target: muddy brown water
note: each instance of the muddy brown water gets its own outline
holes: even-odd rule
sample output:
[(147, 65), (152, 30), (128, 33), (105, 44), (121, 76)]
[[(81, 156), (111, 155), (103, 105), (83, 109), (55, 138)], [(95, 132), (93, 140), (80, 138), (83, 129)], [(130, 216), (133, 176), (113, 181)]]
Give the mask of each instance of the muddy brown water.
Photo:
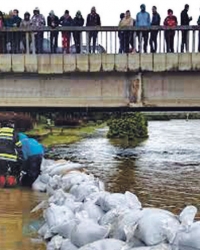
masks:
[[(200, 120), (174, 120), (170, 121), (155, 121), (149, 122), (149, 138), (136, 147), (134, 147), (126, 141), (118, 140), (110, 140), (106, 138), (107, 128), (97, 130), (95, 134), (79, 142), (64, 148), (58, 148), (57, 151), (60, 155), (81, 163), (86, 168), (105, 182), (106, 189), (113, 192), (123, 192), (127, 190), (134, 192), (137, 195), (144, 206), (152, 206), (167, 209), (177, 214), (186, 205), (192, 204), (196, 206), (200, 209)], [(46, 249), (44, 245), (32, 239), (37, 237), (30, 228), (30, 224), (34, 227), (34, 220), (37, 220), (37, 216), (30, 214), (31, 209), (42, 200), (46, 198), (45, 194), (40, 193), (25, 189), (0, 189), (0, 249), (7, 250), (42, 250)], [(200, 212), (196, 218), (200, 219)]]

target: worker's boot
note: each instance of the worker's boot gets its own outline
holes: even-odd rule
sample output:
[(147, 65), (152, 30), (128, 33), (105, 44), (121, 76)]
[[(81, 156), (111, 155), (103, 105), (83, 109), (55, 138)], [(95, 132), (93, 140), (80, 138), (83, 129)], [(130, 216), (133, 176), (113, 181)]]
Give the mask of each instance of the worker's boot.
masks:
[(13, 187), (17, 185), (17, 180), (15, 176), (7, 176), (6, 181), (6, 186), (9, 187)]
[(6, 179), (5, 176), (1, 175), (0, 178), (0, 188), (3, 188), (4, 187), (6, 183)]

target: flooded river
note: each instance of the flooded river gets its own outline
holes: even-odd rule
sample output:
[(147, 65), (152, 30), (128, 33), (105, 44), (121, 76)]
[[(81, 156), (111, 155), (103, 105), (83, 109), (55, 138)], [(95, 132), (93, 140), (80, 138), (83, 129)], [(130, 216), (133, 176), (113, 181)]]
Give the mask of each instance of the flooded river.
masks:
[[(155, 121), (149, 122), (149, 138), (145, 141), (135, 148), (125, 141), (110, 140), (106, 138), (107, 128), (100, 129), (92, 136), (85, 139), (66, 148), (61, 148), (57, 149), (62, 156), (81, 163), (91, 172), (97, 176), (105, 182), (107, 190), (114, 192), (122, 192), (129, 190), (135, 193), (139, 198), (144, 206), (154, 206), (170, 210), (177, 213), (186, 205), (191, 204), (196, 205), (200, 210), (200, 120), (174, 120), (170, 121)], [(45, 249), (44, 247), (31, 241), (27, 224), (34, 220), (30, 215), (30, 211), (39, 201), (43, 199), (45, 194), (42, 194), (28, 190), (0, 190), (0, 248), (4, 250), (36, 250)], [(31, 224), (33, 228), (35, 224)]]

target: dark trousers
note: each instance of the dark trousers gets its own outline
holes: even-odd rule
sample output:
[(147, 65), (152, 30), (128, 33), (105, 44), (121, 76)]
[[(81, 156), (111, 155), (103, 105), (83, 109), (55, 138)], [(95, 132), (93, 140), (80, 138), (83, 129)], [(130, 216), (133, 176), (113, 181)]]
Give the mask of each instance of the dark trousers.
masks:
[(145, 54), (146, 52), (147, 54), (147, 47), (149, 35), (149, 32), (147, 31), (144, 31), (136, 33), (138, 34), (138, 41), (139, 45), (138, 48), (139, 52), (143, 52), (141, 50), (142, 40), (144, 40), (143, 49)]
[(31, 187), (35, 180), (36, 180), (40, 173), (40, 168), (42, 160), (42, 156), (40, 155), (37, 155), (29, 157), (27, 161), (25, 162), (24, 167), (25, 165), (24, 171), (27, 173), (22, 177), (21, 181), (21, 185)]
[(21, 169), (20, 163), (18, 162), (14, 162), (7, 160), (9, 161), (4, 160), (0, 160), (0, 175), (6, 176), (9, 175), (15, 176), (18, 179), (20, 175)]
[(118, 34), (119, 40), (119, 51), (120, 55), (122, 53), (124, 53), (124, 32), (120, 31)]
[(51, 53), (57, 53), (58, 41), (58, 32), (53, 31), (53, 32), (50, 33), (50, 41), (51, 49)]
[(10, 40), (11, 48), (11, 53), (15, 54), (20, 53), (20, 45), (21, 37), (19, 32), (13, 32), (12, 35), (12, 39)]
[(151, 53), (153, 53), (157, 52), (157, 39), (158, 31), (151, 31), (150, 42)]
[(0, 33), (0, 54), (5, 53), (6, 53), (6, 34), (2, 33)]
[(81, 32), (74, 32), (73, 35), (74, 40), (76, 49), (76, 53), (79, 54), (81, 51)]
[(91, 31), (93, 32), (89, 32), (89, 51), (91, 54), (91, 40), (93, 40), (93, 46), (92, 44), (93, 49), (93, 53), (95, 53), (96, 49), (96, 44), (98, 33), (97, 31)]
[(43, 32), (37, 32), (37, 34), (35, 36), (35, 43), (36, 53), (38, 54), (42, 54), (43, 52)]
[(200, 30), (199, 32), (199, 37), (198, 48), (198, 52), (200, 52)]
[(181, 51), (183, 54), (184, 50), (184, 46), (187, 52), (188, 49), (188, 41), (187, 43), (188, 31), (186, 30), (187, 31), (183, 30), (182, 32), (182, 36)]
[(165, 36), (167, 51), (167, 53), (174, 53), (174, 41), (175, 31), (171, 30), (167, 30), (169, 31), (165, 31)]

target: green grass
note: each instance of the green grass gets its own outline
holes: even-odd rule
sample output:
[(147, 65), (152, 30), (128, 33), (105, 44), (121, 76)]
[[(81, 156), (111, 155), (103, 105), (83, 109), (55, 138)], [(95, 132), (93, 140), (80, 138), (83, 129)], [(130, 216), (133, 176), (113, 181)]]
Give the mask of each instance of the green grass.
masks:
[(76, 142), (80, 140), (85, 136), (88, 134), (92, 134), (97, 128), (105, 126), (105, 122), (104, 124), (98, 125), (84, 125), (86, 126), (72, 128), (52, 127), (52, 133), (50, 133), (50, 130), (45, 128), (44, 125), (40, 125), (36, 127), (32, 130), (26, 133), (29, 136), (37, 136), (40, 141), (44, 146), (49, 147), (59, 145), (65, 145)]

